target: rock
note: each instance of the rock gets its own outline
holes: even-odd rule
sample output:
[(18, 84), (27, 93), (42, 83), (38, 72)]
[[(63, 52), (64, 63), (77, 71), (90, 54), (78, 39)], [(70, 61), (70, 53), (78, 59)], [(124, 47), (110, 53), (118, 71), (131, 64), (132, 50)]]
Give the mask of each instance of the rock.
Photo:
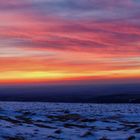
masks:
[(62, 133), (62, 130), (61, 129), (57, 129), (57, 131), (56, 129), (54, 133), (58, 134)]
[(128, 140), (135, 140), (137, 138), (135, 136), (132, 136), (128, 137)]
[(140, 128), (138, 128), (134, 131), (137, 133), (140, 133)]
[(104, 136), (105, 137), (100, 138), (99, 140), (110, 140), (108, 138)]
[(91, 132), (92, 131), (87, 131), (80, 135), (81, 137), (85, 137), (93, 135)]
[(70, 120), (76, 121), (81, 119), (81, 116), (78, 114), (63, 114), (65, 115), (60, 115), (56, 116), (52, 115), (47, 117), (51, 119), (54, 121), (60, 121), (64, 122)]
[(64, 126), (66, 128), (70, 128), (74, 127), (81, 128), (86, 128), (89, 127), (85, 125), (75, 124), (71, 123), (73, 124), (69, 123), (65, 123)]
[(24, 140), (26, 139), (22, 136), (5, 136), (3, 137), (7, 140)]
[(68, 109), (63, 111), (65, 112), (63, 113), (69, 114), (70, 112)]

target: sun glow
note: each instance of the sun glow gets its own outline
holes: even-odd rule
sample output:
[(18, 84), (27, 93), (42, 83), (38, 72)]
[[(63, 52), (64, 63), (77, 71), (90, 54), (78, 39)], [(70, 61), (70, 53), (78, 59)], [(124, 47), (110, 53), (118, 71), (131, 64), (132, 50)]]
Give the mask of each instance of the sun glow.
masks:
[(45, 81), (47, 82), (48, 81), (67, 80), (65, 79), (77, 79), (79, 78), (84, 80), (85, 79), (92, 78), (93, 80), (97, 78), (107, 79), (110, 78), (132, 78), (136, 77), (136, 78), (140, 77), (139, 73), (140, 69), (136, 70), (123, 70), (105, 71), (100, 71), (90, 72), (72, 73), (65, 72), (53, 71), (38, 71), (30, 72), (26, 71), (22, 72), (21, 71), (5, 72), (1, 72), (0, 75), (0, 81), (14, 81), (18, 80), (25, 81), (23, 82), (29, 81), (29, 82), (34, 80)]

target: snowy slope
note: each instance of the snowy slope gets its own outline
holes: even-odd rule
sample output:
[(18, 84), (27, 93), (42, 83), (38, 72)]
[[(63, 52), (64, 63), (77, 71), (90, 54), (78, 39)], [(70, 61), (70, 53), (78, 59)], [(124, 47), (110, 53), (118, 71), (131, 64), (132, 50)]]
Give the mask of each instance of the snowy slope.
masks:
[(60, 140), (104, 140), (108, 139), (115, 140), (122, 140), (126, 139), (131, 140), (135, 139), (140, 140), (140, 104), (82, 104), (60, 103), (47, 103), (11, 102), (0, 102), (0, 140)]

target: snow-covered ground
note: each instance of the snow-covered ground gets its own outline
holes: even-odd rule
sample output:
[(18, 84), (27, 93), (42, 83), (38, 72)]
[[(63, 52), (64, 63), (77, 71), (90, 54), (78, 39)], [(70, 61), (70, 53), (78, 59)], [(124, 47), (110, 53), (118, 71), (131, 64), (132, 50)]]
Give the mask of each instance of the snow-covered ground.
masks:
[(140, 104), (83, 104), (61, 103), (39, 103), (33, 102), (35, 103), (23, 102), (0, 102), (0, 140), (105, 140), (109, 139), (114, 140), (131, 140), (135, 139), (140, 140)]

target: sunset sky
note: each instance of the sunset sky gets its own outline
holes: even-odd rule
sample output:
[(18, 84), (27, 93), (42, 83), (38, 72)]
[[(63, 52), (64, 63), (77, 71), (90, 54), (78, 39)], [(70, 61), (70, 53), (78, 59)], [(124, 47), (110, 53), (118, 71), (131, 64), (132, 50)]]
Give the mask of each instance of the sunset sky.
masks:
[(105, 82), (107, 78), (112, 81), (118, 80), (131, 81), (140, 81), (140, 0), (0, 0), (0, 84), (11, 83), (21, 83), (48, 82), (77, 81), (86, 81), (90, 82), (100, 80)]

